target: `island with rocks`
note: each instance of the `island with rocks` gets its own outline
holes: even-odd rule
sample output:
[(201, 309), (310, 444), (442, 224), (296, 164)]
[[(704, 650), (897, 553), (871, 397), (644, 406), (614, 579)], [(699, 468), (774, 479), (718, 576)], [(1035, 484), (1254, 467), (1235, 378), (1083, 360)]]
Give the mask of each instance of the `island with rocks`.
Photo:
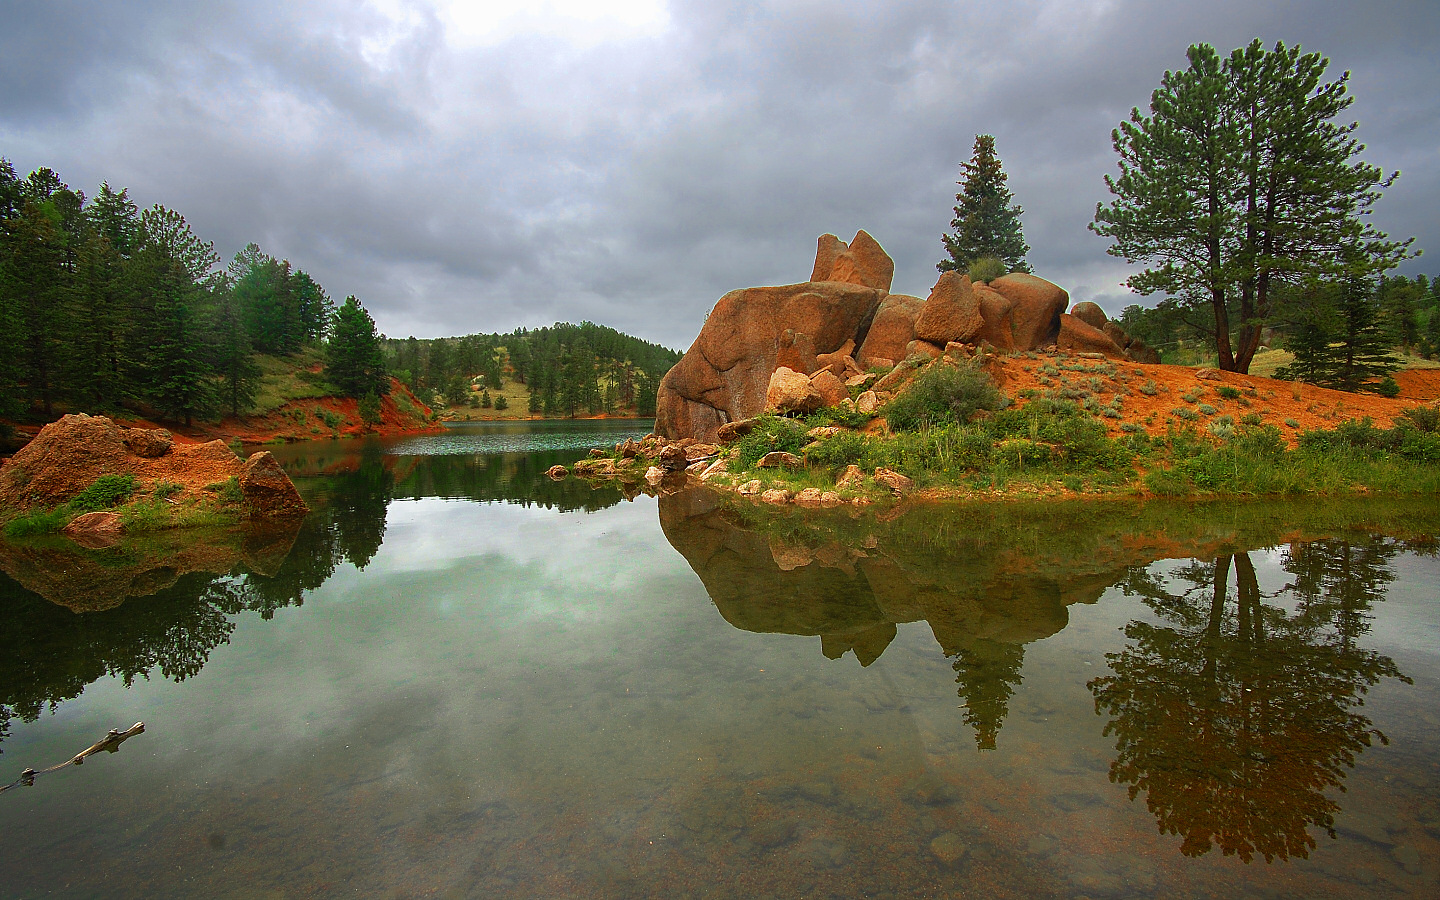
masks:
[(1070, 303), (1066, 290), (1031, 273), (1012, 272), (981, 282), (955, 270), (942, 273), (927, 299), (890, 293), (895, 263), (863, 229), (848, 244), (829, 234), (820, 237), (812, 275), (802, 284), (738, 289), (720, 297), (691, 347), (660, 382), (654, 433), (550, 472), (552, 477), (610, 478), (676, 487), (689, 478), (730, 493), (771, 503), (832, 506), (913, 495), (932, 498), (1091, 495), (1193, 496), (1378, 493), (1432, 494), (1440, 490), (1440, 379), (1421, 371), (1397, 373), (1400, 396), (1365, 395), (1215, 369), (1161, 364), (1157, 352), (1126, 333), (1093, 302)]
[(24, 448), (0, 464), (0, 517), (10, 538), (61, 531), (86, 547), (114, 544), (126, 531), (149, 531), (177, 527), (302, 519), (310, 510), (293, 483), (268, 451), (259, 451), (242, 460), (225, 442), (181, 443), (164, 429), (127, 428), (103, 416), (71, 414), (45, 426)]

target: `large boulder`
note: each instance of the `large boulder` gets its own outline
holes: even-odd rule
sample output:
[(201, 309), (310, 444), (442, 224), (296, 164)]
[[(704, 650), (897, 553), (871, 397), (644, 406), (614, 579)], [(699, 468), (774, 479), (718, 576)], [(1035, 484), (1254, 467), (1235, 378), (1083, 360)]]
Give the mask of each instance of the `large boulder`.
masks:
[(72, 414), (48, 424), (24, 447), (0, 467), (0, 507), (22, 512), (56, 506), (68, 501), (102, 475), (126, 472), (125, 460), (134, 457), (124, 443), (126, 430), (107, 417)]
[(856, 359), (862, 368), (868, 368), (878, 359), (889, 360), (892, 366), (895, 360), (904, 359), (906, 346), (915, 338), (916, 320), (926, 302), (917, 297), (900, 294), (888, 294), (878, 307)]
[(145, 458), (158, 458), (171, 451), (172, 437), (168, 430), (160, 429), (124, 428), (122, 440), (126, 447), (135, 455)]
[(1069, 314), (1095, 329), (1103, 331), (1108, 319), (1103, 309), (1097, 304), (1091, 301), (1082, 301), (1075, 304)]
[(892, 284), (894, 269), (893, 261), (878, 243), (865, 230), (859, 230), (846, 249), (837, 256), (828, 277), (824, 280), (856, 284), (888, 292)]
[(978, 304), (983, 325), (979, 331), (968, 340), (975, 343), (985, 342), (998, 349), (1006, 351), (1031, 348), (1018, 346), (1013, 333), (1013, 323), (1014, 303), (1007, 297), (986, 285), (974, 285), (973, 294)]
[(812, 391), (819, 397), (821, 406), (826, 407), (837, 407), (845, 400), (849, 398), (849, 392), (844, 383), (828, 369), (822, 369), (810, 378)]
[(290, 479), (268, 451), (259, 451), (251, 456), (245, 463), (239, 475), (239, 482), (242, 498), (242, 507), (246, 516), (252, 518), (285, 518), (305, 515), (310, 511)]
[(1009, 322), (1014, 347), (1019, 350), (1031, 350), (1043, 348), (1056, 340), (1060, 325), (1059, 318), (1068, 305), (1068, 293), (1061, 288), (1039, 277), (1026, 273), (1011, 273), (989, 282), (989, 289), (1002, 295), (1010, 301)]
[(809, 377), (802, 373), (794, 371), (787, 367), (781, 366), (770, 376), (765, 403), (765, 411), (807, 413), (815, 411), (823, 405), (823, 401)]
[(915, 337), (941, 347), (952, 341), (971, 341), (984, 327), (979, 301), (968, 276), (954, 271), (941, 273), (915, 322)]
[(1061, 318), (1060, 332), (1057, 341), (1057, 347), (1062, 351), (1100, 353), (1111, 359), (1126, 359), (1123, 349), (1102, 331), (1072, 315), (1064, 314)]
[(99, 549), (112, 546), (120, 541), (124, 533), (124, 527), (119, 514), (107, 511), (96, 511), (83, 514), (75, 518), (62, 529), (63, 533), (82, 546), (92, 549)]
[(859, 340), (890, 284), (894, 265), (869, 235), (861, 231), (826, 270), (828, 255), (842, 245), (822, 237), (813, 275), (824, 275), (820, 280), (785, 286), (747, 288), (730, 292), (719, 300), (689, 350), (662, 380), (657, 396), (656, 433), (671, 440), (687, 437), (713, 442), (723, 424), (756, 416), (765, 410), (770, 377), (781, 364), (800, 373), (818, 369), (818, 357), (838, 351), (848, 341)]
[(829, 281), (837, 259), (848, 249), (848, 245), (835, 235), (826, 233), (818, 237), (816, 257), (810, 278), (811, 282)]

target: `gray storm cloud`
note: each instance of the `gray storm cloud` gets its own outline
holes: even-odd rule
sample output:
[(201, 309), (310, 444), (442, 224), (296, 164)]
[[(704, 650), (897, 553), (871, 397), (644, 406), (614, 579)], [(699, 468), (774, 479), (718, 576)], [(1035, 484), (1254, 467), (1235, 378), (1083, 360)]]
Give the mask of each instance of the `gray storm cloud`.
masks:
[(800, 280), (807, 274), (816, 235), (869, 229), (897, 260), (896, 290), (924, 295), (933, 282), (959, 169), (977, 132), (993, 133), (1019, 203), (1037, 272), (1114, 311), (1134, 300), (1119, 285), (1127, 271), (1086, 228), (1114, 163), (1109, 132), (1199, 40), (1227, 50), (1255, 38), (1299, 42), (1330, 57), (1333, 75), (1348, 69), (1367, 160), (1404, 173), (1374, 215), (1380, 228), (1436, 247), (1440, 202), (1440, 9), (1435, 3), (1067, 2), (728, 3), (672, 2), (658, 25), (608, 28), (597, 38), (522, 26), (463, 41), (442, 8), (391, 2), (379, 7), (334, 3), (7, 3), (0, 41), (0, 152), (22, 170), (50, 164), (74, 187), (128, 186), (137, 202), (175, 207), (226, 256), (252, 240), (310, 272), (335, 295), (358, 294), (389, 335), (437, 336), (590, 319), (683, 349), (716, 298), (732, 287)]

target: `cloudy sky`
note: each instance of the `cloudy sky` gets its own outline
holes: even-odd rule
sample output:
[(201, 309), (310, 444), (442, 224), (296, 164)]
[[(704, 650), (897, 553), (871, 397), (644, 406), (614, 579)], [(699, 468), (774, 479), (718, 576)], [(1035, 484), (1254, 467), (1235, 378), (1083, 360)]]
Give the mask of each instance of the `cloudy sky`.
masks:
[[(47, 164), (89, 194), (103, 178), (141, 203), (173, 206), (226, 257), (250, 241), (312, 273), (335, 297), (356, 293), (389, 335), (427, 337), (589, 319), (683, 349), (716, 299), (732, 287), (800, 281), (809, 274), (816, 235), (870, 230), (897, 261), (894, 291), (925, 295), (933, 283), (959, 170), (977, 132), (992, 132), (1017, 196), (1036, 272), (1114, 311), (1132, 301), (1118, 285), (1127, 271), (1086, 228), (1115, 160), (1109, 132), (1198, 41), (1227, 51), (1252, 39), (1297, 41), (1330, 57), (1334, 74), (1348, 68), (1368, 161), (1403, 174), (1374, 214), (1377, 226), (1440, 253), (1440, 3), (1420, 2), (1069, 0), (1053, 2), (731, 2), (727, 0), (546, 0), (528, 3), (377, 0), (370, 2), (0, 1), (0, 152), (23, 172)], [(1434, 257), (1407, 264), (1406, 271), (1434, 271)]]

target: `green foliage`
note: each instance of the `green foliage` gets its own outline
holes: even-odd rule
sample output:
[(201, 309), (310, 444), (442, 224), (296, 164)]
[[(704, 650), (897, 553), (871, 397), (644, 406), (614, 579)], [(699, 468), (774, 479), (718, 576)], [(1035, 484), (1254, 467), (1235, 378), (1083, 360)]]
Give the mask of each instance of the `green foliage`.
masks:
[(1234, 400), (1238, 399), (1241, 395), (1239, 389), (1228, 385), (1220, 385), (1215, 388), (1215, 393), (1223, 399)]
[(158, 500), (163, 500), (173, 496), (183, 491), (183, 485), (169, 480), (159, 480), (152, 490), (152, 497)]
[(871, 420), (869, 416), (852, 408), (848, 409), (841, 407), (825, 407), (806, 417), (806, 425), (811, 427), (835, 425), (850, 428), (861, 428)]
[(109, 509), (124, 503), (132, 496), (138, 485), (135, 476), (127, 474), (111, 474), (101, 476), (72, 499), (69, 504), (72, 509), (78, 512), (88, 512)]
[(1418, 406), (1404, 411), (1401, 415), (1410, 426), (1423, 433), (1432, 434), (1440, 430), (1440, 407), (1430, 406)]
[(972, 282), (989, 282), (1008, 274), (1008, 269), (1003, 261), (992, 256), (988, 256), (974, 260), (968, 267), (967, 273)]
[(53, 509), (37, 511), (15, 517), (6, 523), (4, 532), (7, 537), (20, 538), (37, 535), (58, 533), (68, 524), (75, 514), (67, 504)]
[(846, 466), (859, 463), (866, 458), (868, 443), (863, 435), (852, 431), (845, 431), (823, 440), (806, 450), (805, 457), (807, 464), (824, 468), (833, 472), (843, 470)]
[(1375, 386), (1375, 392), (1381, 396), (1389, 398), (1393, 398), (1398, 396), (1401, 390), (1400, 386), (1391, 374), (1387, 373)]
[(218, 501), (226, 505), (239, 504), (243, 501), (243, 495), (237, 476), (231, 476), (223, 482), (213, 483), (204, 487), (206, 491), (215, 493)]
[(887, 405), (882, 412), (892, 429), (909, 431), (949, 424), (963, 424), (978, 412), (998, 410), (1007, 402), (986, 372), (971, 364), (932, 364), (912, 379), (902, 393)]
[(1355, 392), (1369, 386), (1374, 379), (1388, 377), (1397, 365), (1389, 351), (1390, 341), (1381, 325), (1379, 307), (1370, 284), (1353, 275), (1342, 282), (1311, 285), (1304, 298), (1293, 305), (1296, 321), (1289, 347), (1296, 360), (1276, 372), (1276, 378), (1302, 380), (1325, 387)]
[(1030, 271), (1024, 259), (1029, 249), (1023, 238), (1020, 220), (1023, 210), (1012, 202), (1012, 194), (1006, 185), (1007, 177), (996, 154), (994, 136), (976, 135), (971, 161), (961, 164), (962, 178), (951, 225), (952, 233), (941, 236), (948, 257), (936, 265), (940, 271), (967, 270), (974, 261), (986, 257), (996, 257), (1008, 270)]
[(373, 319), (352, 294), (335, 313), (331, 327), (331, 335), (327, 351), (326, 378), (346, 396), (359, 397), (369, 393), (380, 395), (388, 392), (388, 380), (383, 357)]
[(509, 403), (507, 397), (503, 394), (497, 394), (494, 400), (494, 409), (502, 411), (508, 409)]
[(374, 393), (366, 393), (359, 398), (358, 405), (358, 412), (362, 421), (367, 425), (373, 426), (378, 425), (382, 421), (381, 410), (381, 402), (379, 396)]
[(763, 456), (772, 451), (798, 453), (810, 441), (806, 434), (807, 427), (791, 419), (769, 416), (758, 418), (750, 433), (742, 437), (735, 445), (738, 452), (738, 467), (743, 470), (753, 468)]
[(1286, 284), (1299, 284), (1307, 278), (1382, 272), (1410, 255), (1409, 242), (1393, 242), (1364, 217), (1395, 177), (1355, 158), (1362, 148), (1353, 135), (1354, 126), (1333, 121), (1351, 105), (1345, 77), (1325, 83), (1326, 58), (1278, 43), (1269, 51), (1257, 40), (1222, 59), (1209, 44), (1189, 47), (1189, 68), (1165, 74), (1151, 97), (1149, 116), (1135, 109), (1112, 135), (1121, 174), (1106, 179), (1114, 201), (1097, 206), (1092, 231), (1112, 240), (1108, 253), (1150, 266), (1126, 281), (1141, 295), (1166, 294), (1177, 311), (1188, 311), (1218, 325), (1213, 334), (1219, 368), (1246, 372)]

